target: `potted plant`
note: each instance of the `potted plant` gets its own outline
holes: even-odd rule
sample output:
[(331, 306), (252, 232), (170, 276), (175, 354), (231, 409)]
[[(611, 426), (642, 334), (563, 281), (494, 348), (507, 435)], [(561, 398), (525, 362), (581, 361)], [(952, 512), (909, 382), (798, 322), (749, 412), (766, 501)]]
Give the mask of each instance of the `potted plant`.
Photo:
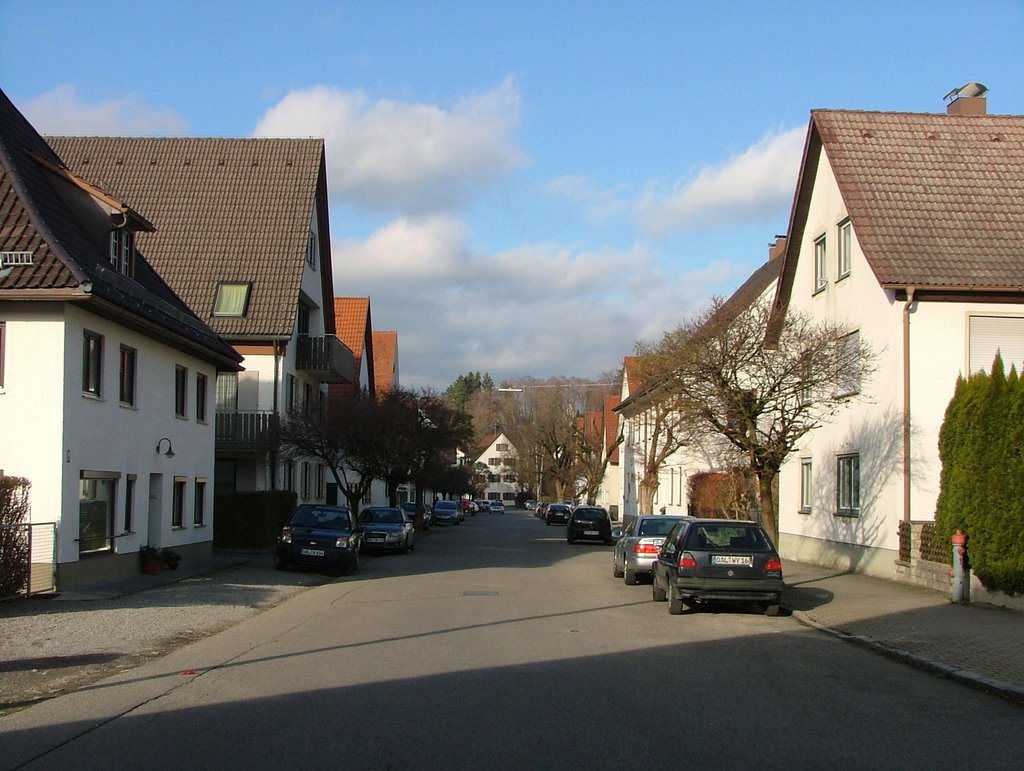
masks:
[(181, 560), (181, 554), (168, 548), (163, 548), (160, 553), (164, 565), (170, 569), (177, 569)]
[(151, 575), (158, 574), (161, 570), (165, 562), (162, 556), (162, 549), (147, 544), (141, 547), (139, 552), (141, 561), (142, 571), (144, 574)]

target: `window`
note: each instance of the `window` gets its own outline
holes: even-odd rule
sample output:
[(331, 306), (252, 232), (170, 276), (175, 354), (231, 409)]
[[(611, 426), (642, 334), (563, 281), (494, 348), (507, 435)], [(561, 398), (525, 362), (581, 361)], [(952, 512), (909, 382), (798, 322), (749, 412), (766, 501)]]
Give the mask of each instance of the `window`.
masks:
[(318, 245), (316, 233), (314, 231), (310, 231), (308, 235), (307, 246), (306, 261), (308, 265), (315, 270), (317, 262), (316, 257), (317, 257)]
[(837, 369), (838, 373), (837, 391), (836, 395), (841, 397), (855, 394), (860, 391), (861, 384), (860, 353), (859, 332), (854, 332), (839, 339), (838, 354), (840, 358)]
[(108, 551), (112, 548), (113, 516), (118, 473), (82, 471), (80, 478), (79, 523), (79, 552), (82, 554)]
[(1024, 317), (1002, 316), (970, 316), (968, 320), (968, 365), (970, 373), (990, 371), (997, 352), (1001, 355), (1006, 373), (1013, 364), (1020, 373), (1024, 367)]
[(175, 414), (179, 417), (186, 417), (188, 372), (186, 368), (176, 364), (175, 371)]
[(135, 406), (137, 351), (130, 347), (121, 344), (120, 351), (119, 399), (122, 404)]
[(124, 508), (123, 513), (123, 532), (129, 533), (133, 531), (134, 501), (136, 474), (129, 474), (126, 479)]
[(207, 417), (207, 376), (202, 373), (197, 373), (196, 378), (196, 420), (199, 422), (205, 422)]
[(194, 501), (193, 524), (197, 527), (205, 526), (205, 508), (206, 480), (202, 478), (197, 478), (195, 482), (194, 493)]
[(507, 452), (509, 449), (509, 445), (506, 443), (500, 443), (495, 446), (496, 451), (501, 452)]
[(838, 233), (838, 278), (843, 278), (849, 275), (851, 270), (852, 226), (849, 219), (839, 224)]
[(797, 393), (797, 399), (798, 405), (802, 407), (810, 405), (813, 400), (813, 387), (812, 382), (813, 372), (811, 360), (808, 356), (801, 362), (800, 369), (800, 383)]
[(488, 457), (488, 466), (499, 466), (503, 465), (501, 457)]
[(288, 374), (285, 382), (285, 404), (287, 413), (295, 410), (296, 390), (296, 386), (297, 382), (295, 376), (291, 374)]
[(172, 511), (172, 517), (171, 524), (172, 528), (180, 529), (184, 527), (184, 514), (186, 478), (182, 477), (175, 477), (173, 484)]
[(130, 277), (134, 276), (134, 248), (135, 234), (131, 231), (120, 228), (114, 228), (109, 235), (109, 245), (108, 258), (111, 269)]
[(818, 292), (824, 289), (827, 285), (826, 241), (825, 237), (823, 236), (815, 241), (814, 248), (815, 264), (814, 262), (815, 280), (814, 291)]
[(843, 516), (859, 516), (860, 502), (860, 483), (859, 454), (850, 454), (837, 456), (837, 514)]
[(809, 458), (802, 458), (801, 465), (800, 511), (803, 513), (810, 513), (812, 508), (812, 460)]
[(99, 397), (102, 393), (102, 374), (103, 336), (86, 330), (83, 337), (83, 367), (82, 388), (83, 392)]
[(213, 316), (235, 316), (239, 317), (246, 316), (251, 284), (247, 282), (225, 282), (218, 285), (213, 312)]
[(0, 390), (2, 390), (4, 386), (4, 366), (6, 342), (6, 329), (5, 322), (0, 321)]
[(283, 489), (287, 491), (294, 491), (294, 468), (293, 461), (289, 460), (286, 460), (283, 465), (282, 474), (283, 472)]
[(311, 474), (310, 463), (304, 461), (301, 465), (301, 496), (303, 500), (309, 500), (311, 497)]
[(217, 412), (233, 413), (237, 411), (238, 395), (238, 378), (237, 373), (218, 373), (216, 384), (216, 401), (215, 408)]
[(310, 311), (309, 307), (302, 303), (299, 303), (297, 311), (297, 334), (308, 336), (310, 329)]
[(323, 464), (318, 463), (316, 466), (316, 497), (320, 499), (324, 498), (325, 490), (325, 468)]

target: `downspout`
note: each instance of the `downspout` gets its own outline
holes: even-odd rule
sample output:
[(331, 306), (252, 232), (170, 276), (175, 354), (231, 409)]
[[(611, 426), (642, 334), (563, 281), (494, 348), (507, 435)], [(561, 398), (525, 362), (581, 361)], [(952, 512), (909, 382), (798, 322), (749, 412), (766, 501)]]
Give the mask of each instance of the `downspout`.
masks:
[(914, 302), (916, 287), (908, 286), (906, 290), (907, 296), (903, 310), (903, 415), (902, 438), (903, 484), (903, 523), (909, 523), (911, 519), (911, 356), (910, 333), (910, 317), (911, 307)]
[[(274, 366), (273, 389), (273, 408), (274, 416), (279, 420), (279, 388), (280, 366), (280, 342), (275, 340), (273, 344)], [(270, 481), (270, 489), (276, 492), (277, 451), (276, 446), (272, 444), (269, 459), (270, 467), (269, 471)]]

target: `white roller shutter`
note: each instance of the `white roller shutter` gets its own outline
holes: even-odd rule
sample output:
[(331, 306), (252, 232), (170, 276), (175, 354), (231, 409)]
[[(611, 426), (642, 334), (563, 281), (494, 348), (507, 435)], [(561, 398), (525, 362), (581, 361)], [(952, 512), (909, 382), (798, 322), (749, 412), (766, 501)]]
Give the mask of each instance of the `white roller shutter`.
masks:
[(1005, 369), (1008, 373), (1011, 364), (1015, 365), (1018, 373), (1022, 373), (1024, 364), (1024, 317), (978, 316), (970, 316), (969, 321), (969, 365), (971, 374), (979, 371), (990, 372), (997, 351), (1001, 353)]

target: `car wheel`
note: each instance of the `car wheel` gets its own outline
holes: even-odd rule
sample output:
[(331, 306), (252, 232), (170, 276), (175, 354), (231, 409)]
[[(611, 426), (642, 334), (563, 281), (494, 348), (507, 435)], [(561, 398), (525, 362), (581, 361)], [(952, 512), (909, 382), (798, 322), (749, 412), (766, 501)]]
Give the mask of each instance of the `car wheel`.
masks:
[(777, 601), (773, 603), (766, 603), (764, 607), (764, 614), (767, 616), (779, 616), (781, 613), (781, 606)]
[(575, 539), (571, 536), (567, 536), (567, 543), (572, 544), (576, 543), (575, 542)]
[(623, 578), (623, 570), (619, 568), (618, 562), (613, 557), (613, 577), (618, 578)]
[(677, 596), (675, 588), (670, 586), (668, 594), (668, 612), (672, 615), (679, 615), (683, 613), (684, 604), (682, 598)]
[(346, 562), (342, 567), (340, 571), (340, 575), (346, 576), (354, 574), (358, 569), (359, 557), (359, 553), (357, 550), (351, 559)]
[(276, 570), (283, 571), (288, 569), (288, 563), (287, 556), (279, 552), (275, 553), (274, 566)]
[(623, 572), (624, 578), (624, 584), (632, 586), (638, 584), (636, 572), (627, 568)]
[(656, 577), (653, 577), (652, 582), (652, 600), (656, 602), (664, 602), (666, 599), (666, 593), (659, 585)]

